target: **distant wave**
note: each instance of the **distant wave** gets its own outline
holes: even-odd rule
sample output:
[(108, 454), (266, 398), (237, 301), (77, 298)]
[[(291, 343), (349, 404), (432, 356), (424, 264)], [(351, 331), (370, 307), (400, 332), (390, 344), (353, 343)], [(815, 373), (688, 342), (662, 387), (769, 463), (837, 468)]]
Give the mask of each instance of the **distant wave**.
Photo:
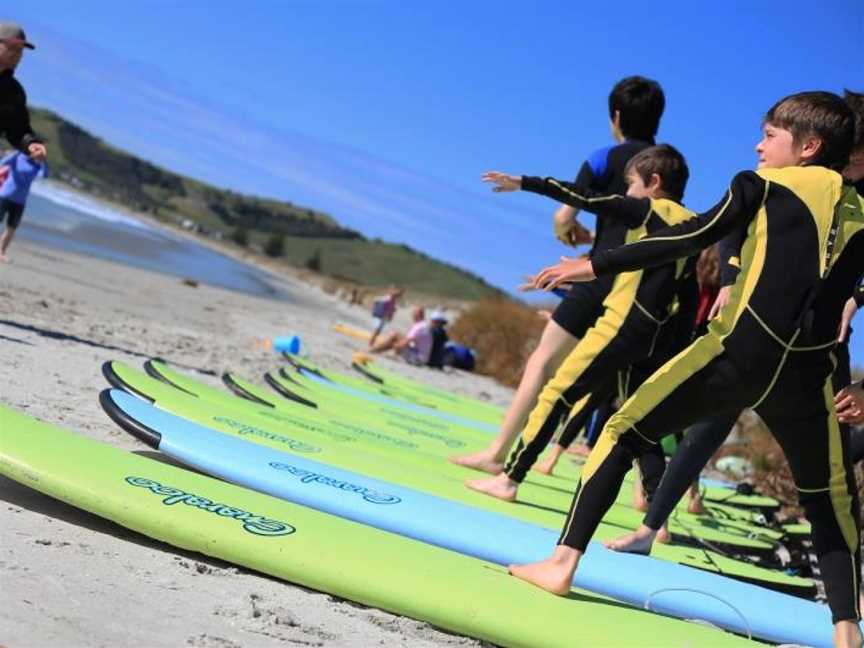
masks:
[(32, 184), (31, 192), (51, 202), (83, 212), (100, 220), (112, 223), (118, 223), (152, 232), (158, 231), (156, 228), (127, 212), (106, 205), (75, 192), (61, 188), (57, 184), (43, 181), (37, 181)]

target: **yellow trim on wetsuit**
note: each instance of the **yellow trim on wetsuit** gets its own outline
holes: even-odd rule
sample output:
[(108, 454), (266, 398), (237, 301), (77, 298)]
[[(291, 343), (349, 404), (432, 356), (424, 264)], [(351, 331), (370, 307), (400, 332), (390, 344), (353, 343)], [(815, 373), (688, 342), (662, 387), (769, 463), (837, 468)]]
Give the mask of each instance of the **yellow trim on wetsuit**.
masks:
[(582, 471), (583, 486), (590, 479), (609, 454), (621, 435), (633, 427), (672, 393), (685, 381), (723, 352), (722, 344), (718, 338), (709, 334), (698, 339), (690, 346), (671, 359), (648, 378), (607, 422)]
[(828, 487), (831, 501), (837, 521), (848, 547), (853, 554), (860, 544), (858, 529), (851, 511), (852, 497), (847, 493), (846, 474), (841, 437), (840, 426), (835, 413), (834, 402), (834, 395), (830, 378), (826, 381), (823, 391), (827, 414), (827, 427), (829, 446), (829, 482)]

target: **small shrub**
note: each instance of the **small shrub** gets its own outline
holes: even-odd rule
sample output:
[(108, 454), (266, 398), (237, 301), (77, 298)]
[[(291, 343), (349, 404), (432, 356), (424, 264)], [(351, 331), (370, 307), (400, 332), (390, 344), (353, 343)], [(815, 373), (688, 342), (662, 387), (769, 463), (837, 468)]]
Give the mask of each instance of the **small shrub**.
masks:
[(269, 256), (274, 258), (283, 256), (285, 249), (285, 237), (283, 233), (273, 232), (266, 242), (264, 248), (264, 252)]
[(231, 240), (236, 244), (242, 247), (248, 246), (249, 242), (249, 234), (247, 229), (242, 227), (237, 227), (233, 232), (231, 236)]
[(305, 261), (304, 266), (309, 270), (315, 272), (320, 272), (322, 265), (322, 256), (320, 247), (316, 249), (312, 256)]
[(528, 357), (537, 345), (546, 322), (533, 308), (503, 299), (490, 298), (481, 300), (468, 308), (449, 329), (450, 337), (473, 349), (477, 355), (476, 372), (487, 375), (508, 386), (515, 387), (518, 383)]

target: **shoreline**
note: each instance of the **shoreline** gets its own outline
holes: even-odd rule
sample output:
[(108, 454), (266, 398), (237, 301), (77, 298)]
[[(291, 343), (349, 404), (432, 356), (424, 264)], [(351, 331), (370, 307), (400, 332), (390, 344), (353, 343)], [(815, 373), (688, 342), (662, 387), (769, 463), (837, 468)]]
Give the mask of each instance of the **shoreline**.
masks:
[[(276, 260), (261, 252), (241, 247), (226, 239), (219, 240), (187, 229), (170, 219), (162, 220), (150, 214), (133, 210), (120, 203), (88, 193), (58, 180), (48, 178), (39, 181), (42, 185), (54, 190), (71, 194), (102, 208), (117, 212), (125, 217), (135, 219), (158, 231), (165, 231), (188, 242), (196, 244), (282, 280), (291, 279), (309, 283), (326, 292), (347, 295), (355, 288), (362, 298), (361, 304), (371, 305), (371, 301), (386, 290), (386, 286), (370, 286), (312, 271), (292, 264), (286, 260)], [(461, 312), (473, 301), (424, 293), (410, 287), (407, 291), (408, 299), (403, 300), (401, 308), (407, 309), (415, 305), (423, 305), (428, 308), (435, 304), (450, 312)], [(52, 200), (47, 195), (43, 194), (43, 199)]]

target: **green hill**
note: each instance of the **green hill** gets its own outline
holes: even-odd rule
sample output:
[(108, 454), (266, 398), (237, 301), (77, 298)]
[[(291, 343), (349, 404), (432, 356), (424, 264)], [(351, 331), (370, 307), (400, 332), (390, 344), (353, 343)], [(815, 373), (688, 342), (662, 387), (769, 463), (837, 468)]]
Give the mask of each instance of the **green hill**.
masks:
[(407, 246), (368, 239), (358, 232), (342, 226), (330, 216), (320, 211), (286, 202), (232, 192), (169, 171), (114, 147), (50, 111), (31, 108), (33, 127), (48, 144), (53, 178), (84, 192), (153, 216), (168, 223), (181, 224), (213, 238), (226, 238), (296, 266), (311, 269), (333, 277), (372, 287), (395, 283), (426, 293), (457, 299), (477, 299), (489, 296), (503, 296), (502, 292), (475, 275), (452, 265), (435, 260)]

